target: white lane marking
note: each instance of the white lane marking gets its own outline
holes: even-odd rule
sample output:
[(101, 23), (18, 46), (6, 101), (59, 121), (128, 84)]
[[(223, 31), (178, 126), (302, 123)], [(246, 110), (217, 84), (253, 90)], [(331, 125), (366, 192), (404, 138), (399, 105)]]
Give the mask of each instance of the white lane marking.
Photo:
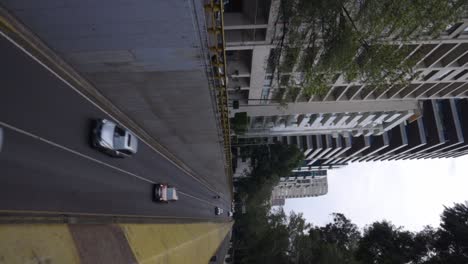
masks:
[[(129, 130), (125, 125), (116, 118), (101, 107), (96, 103), (86, 96), (74, 86), (45, 64), (28, 51), (2, 31), (0, 29), (0, 34), (35, 61), (46, 69), (67, 85), (97, 108), (110, 117), (116, 122), (123, 126)], [(133, 134), (137, 136), (140, 141), (144, 143), (149, 147), (159, 154), (178, 168), (194, 179), (206, 188), (211, 191), (217, 193), (216, 191), (207, 184), (203, 182), (197, 177), (191, 174), (192, 173), (179, 165), (171, 159), (161, 152), (145, 141), (140, 138), (132, 131)]]
[[(27, 136), (31, 137), (48, 144), (61, 149), (69, 152), (84, 158), (100, 164), (128, 175), (135, 177), (143, 181), (153, 184), (156, 182), (148, 179), (128, 171), (121, 169), (117, 167), (101, 161), (84, 154), (46, 139), (31, 133), (19, 128), (17, 128), (4, 122), (0, 121), (0, 125)], [(208, 204), (213, 205), (211, 202), (202, 199), (191, 195), (184, 192), (179, 191), (179, 193), (198, 200)]]
[(202, 201), (213, 206), (217, 206), (217, 205), (206, 200), (204, 200), (200, 198), (196, 197), (184, 192), (180, 191), (178, 191), (178, 193), (186, 196), (195, 199)]
[(130, 175), (139, 179), (150, 183), (154, 183), (154, 182), (150, 180), (135, 174), (119, 168), (86, 155), (74, 150), (56, 143), (36, 135), (19, 128), (17, 128), (4, 122), (0, 121), (0, 125), (1, 125), (22, 134), (36, 139), (43, 142), (74, 154), (82, 157), (110, 168), (126, 174)]

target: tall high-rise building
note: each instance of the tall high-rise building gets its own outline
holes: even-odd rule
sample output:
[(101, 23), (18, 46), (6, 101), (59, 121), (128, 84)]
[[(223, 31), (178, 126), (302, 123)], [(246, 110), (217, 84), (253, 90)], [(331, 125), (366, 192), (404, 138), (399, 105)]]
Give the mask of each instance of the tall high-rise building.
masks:
[(300, 166), (304, 170), (318, 170), (338, 168), (352, 162), (387, 160), (440, 158), (457, 157), (468, 154), (468, 142), (464, 140), (468, 138), (468, 99), (438, 99), (422, 101), (422, 116), (413, 120), (408, 120), (403, 123), (380, 135), (361, 135), (356, 137), (339, 135), (335, 137), (331, 135), (302, 135), (271, 137), (266, 138), (271, 142), (282, 142), (296, 145), (305, 152), (306, 161)]
[(327, 174), (327, 170), (323, 170), (319, 171), (294, 171), (290, 177), (282, 177), (278, 185), (273, 189), (272, 196), (272, 200), (279, 199), (310, 197), (325, 195), (328, 191)]
[[(410, 84), (403, 87), (398, 85), (390, 86), (385, 89), (380, 89), (369, 87), (364, 83), (350, 83), (342, 76), (338, 77), (328, 90), (326, 95), (307, 98), (300, 91), (295, 97), (290, 99), (290, 103), (299, 103), (299, 105), (309, 105), (310, 113), (316, 113), (315, 107), (321, 107), (320, 103), (341, 102), (353, 102), (366, 104), (375, 101), (410, 101), (425, 99), (463, 97), (467, 96), (468, 87), (466, 80), (468, 73), (466, 66), (468, 62), (468, 19), (463, 19), (456, 23), (449, 26), (446, 31), (436, 38), (423, 37), (419, 40), (405, 43), (395, 43), (399, 48), (407, 50), (408, 55), (405, 60), (417, 55), (419, 59), (416, 65), (416, 72), (420, 73), (418, 78), (413, 80)], [(255, 108), (246, 105), (267, 104), (280, 93), (284, 92), (275, 77), (275, 68), (269, 67), (269, 57), (271, 53), (277, 46), (274, 41), (278, 15), (281, 0), (231, 0), (225, 7), (224, 19), (228, 68), (230, 98), (240, 100), (243, 104), (238, 111), (255, 112)], [(287, 78), (292, 79), (295, 75), (300, 74), (300, 57), (290, 72), (281, 72), (283, 79), (279, 82), (287, 82)], [(298, 109), (296, 114), (308, 114), (302, 113)], [(397, 111), (397, 107), (388, 110)], [(281, 110), (275, 112), (280, 115)], [(300, 110), (306, 110), (303, 106)]]
[[(390, 85), (384, 89), (355, 81), (349, 81), (342, 76), (338, 76), (324, 94), (310, 96), (303, 92), (303, 87), (298, 87), (294, 91), (283, 88), (301, 76), (301, 55), (289, 71), (279, 73), (277, 67), (271, 67), (269, 58), (277, 48), (275, 37), (277, 31), (280, 0), (232, 0), (226, 5), (224, 17), (229, 82), (228, 86), (230, 99), (240, 101), (239, 109), (233, 109), (230, 113), (247, 112), (250, 118), (250, 126), (244, 137), (255, 137), (268, 134), (281, 135), (293, 134), (303, 130), (309, 134), (321, 134), (347, 131), (359, 134), (361, 129), (371, 134), (379, 135), (405, 121), (418, 111), (418, 101), (425, 99), (458, 98), (468, 97), (468, 85), (466, 81), (468, 77), (468, 19), (464, 19), (448, 27), (446, 31), (436, 38), (424, 36), (419, 40), (393, 44), (408, 54), (404, 60), (409, 60), (417, 57), (415, 71), (419, 76), (406, 85)], [(288, 103), (287, 108), (277, 106), (278, 98)]]
[[(230, 111), (233, 115), (239, 112), (247, 112), (250, 121), (246, 133), (237, 137), (242, 141), (281, 142), (298, 145), (304, 152), (307, 158), (304, 168), (315, 170), (342, 167), (350, 162), (361, 161), (422, 158), (457, 157), (466, 153), (464, 140), (467, 129), (464, 123), (465, 113), (458, 109), (464, 109), (468, 95), (468, 19), (463, 19), (450, 25), (437, 37), (421, 35), (420, 39), (405, 42), (397, 41), (387, 43), (405, 51), (407, 56), (401, 61), (416, 60), (414, 70), (417, 74), (409, 83), (390, 85), (384, 89), (357, 81), (350, 81), (338, 74), (324, 94), (307, 95), (300, 86), (294, 92), (283, 87), (293, 84), (302, 74), (300, 66), (303, 49), (289, 72), (278, 72), (278, 68), (271, 65), (271, 58), (278, 46), (275, 41), (281, 0), (232, 0), (226, 7), (224, 17), (229, 82), (228, 86), (230, 99), (240, 101), (239, 107)], [(288, 102), (286, 107), (279, 106), (277, 100)]]

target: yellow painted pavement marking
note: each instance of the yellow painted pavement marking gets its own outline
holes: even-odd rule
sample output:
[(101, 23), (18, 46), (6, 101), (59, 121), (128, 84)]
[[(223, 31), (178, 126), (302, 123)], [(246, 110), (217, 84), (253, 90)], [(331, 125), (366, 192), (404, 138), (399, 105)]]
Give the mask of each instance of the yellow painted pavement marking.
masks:
[(0, 263), (16, 264), (57, 263), (68, 263), (66, 264), (80, 263), (80, 259), (73, 240), (69, 231), (66, 225), (0, 225)]
[(192, 224), (161, 224), (157, 225), (145, 224), (124, 224), (120, 225), (124, 231), (130, 246), (139, 264), (156, 263), (189, 263), (194, 264), (201, 263), (206, 264), (216, 251), (230, 229), (233, 223), (194, 223)]

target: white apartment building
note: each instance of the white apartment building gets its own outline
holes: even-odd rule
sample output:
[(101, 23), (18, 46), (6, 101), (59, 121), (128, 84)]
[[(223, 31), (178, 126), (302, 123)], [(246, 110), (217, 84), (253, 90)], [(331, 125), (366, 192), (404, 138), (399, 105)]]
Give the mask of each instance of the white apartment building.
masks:
[(246, 158), (238, 157), (237, 159), (235, 172), (233, 174), (233, 179), (236, 180), (240, 179), (241, 178), (245, 178), (250, 176), (251, 168), (251, 160), (250, 158)]
[(319, 196), (327, 194), (328, 190), (327, 175), (327, 170), (322, 170), (320, 171), (312, 171), (294, 172), (293, 176), (287, 177), (282, 177), (278, 185), (273, 189), (272, 194), (272, 200), (292, 198), (311, 197)]
[[(406, 86), (398, 85), (390, 86), (385, 89), (376, 89), (363, 83), (347, 82), (341, 75), (337, 78), (325, 95), (307, 97), (301, 90), (289, 95), (278, 83), (278, 79), (282, 82), (292, 82), (302, 73), (298, 72), (295, 65), (290, 73), (282, 73), (281, 79), (276, 77), (277, 72), (268, 63), (270, 54), (276, 47), (273, 41), (280, 0), (232, 0), (226, 5), (224, 17), (229, 81), (228, 86), (230, 99), (240, 101), (240, 108), (231, 110), (232, 116), (237, 112), (246, 112), (250, 117), (250, 128), (244, 137), (323, 134), (337, 134), (357, 136), (364, 135), (381, 135), (402, 123), (419, 115), (420, 111), (418, 101), (425, 99), (460, 98), (468, 98), (468, 18), (450, 26), (439, 38), (409, 42), (398, 46), (408, 50), (407, 60), (417, 55), (420, 59), (416, 65), (416, 71), (421, 75)], [(286, 107), (279, 107), (276, 101), (278, 97), (289, 102)]]

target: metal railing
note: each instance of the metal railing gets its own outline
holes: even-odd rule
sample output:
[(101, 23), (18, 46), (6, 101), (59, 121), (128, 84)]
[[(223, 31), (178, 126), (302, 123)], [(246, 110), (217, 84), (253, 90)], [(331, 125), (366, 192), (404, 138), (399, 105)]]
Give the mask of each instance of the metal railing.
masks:
[(206, 15), (210, 17), (210, 24), (207, 30), (209, 35), (213, 38), (210, 38), (209, 48), (211, 59), (211, 64), (213, 71), (216, 93), (217, 105), (220, 116), (223, 138), (225, 157), (227, 166), (226, 167), (226, 172), (232, 181), (232, 169), (231, 146), (231, 141), (229, 117), (227, 83), (228, 85), (226, 56), (224, 26), (224, 18), (223, 16), (224, 8), (222, 0), (209, 0), (207, 4), (204, 7)]

